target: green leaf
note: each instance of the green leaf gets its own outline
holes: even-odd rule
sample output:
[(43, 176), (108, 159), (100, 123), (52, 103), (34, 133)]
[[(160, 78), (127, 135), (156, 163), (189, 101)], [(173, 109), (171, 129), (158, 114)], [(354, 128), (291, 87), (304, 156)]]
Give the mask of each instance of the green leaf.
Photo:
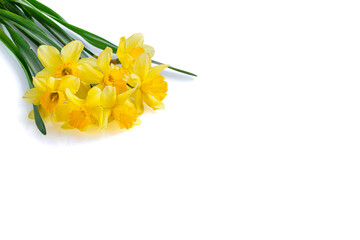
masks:
[(60, 42), (64, 45), (74, 40), (74, 39), (67, 34), (61, 27), (48, 17), (43, 14), (40, 12), (36, 11), (29, 7), (24, 5), (20, 5), (21, 9), (25, 12), (27, 12), (39, 22)]
[(11, 37), (18, 49), (18, 50), (23, 57), (30, 69), (33, 75), (35, 75), (40, 71), (44, 68), (43, 67), (40, 62), (34, 51), (31, 48), (27, 41), (17, 32), (9, 25), (7, 24), (5, 25)]
[(49, 45), (51, 45), (61, 50), (61, 46), (53, 39), (49, 36), (42, 30), (36, 25), (28, 20), (8, 11), (1, 9), (0, 10), (0, 17), (2, 17), (4, 21), (5, 20), (10, 22), (15, 25), (30, 36), (37, 41), (42, 44)]
[[(197, 77), (197, 75), (193, 73), (187, 71), (172, 67), (173, 66), (169, 66), (168, 68), (178, 72), (193, 76)], [(152, 63), (160, 65), (164, 64), (163, 63), (152, 60)]]
[(61, 16), (51, 9), (45, 5), (35, 0), (28, 0), (30, 1), (22, 0), (13, 0), (13, 2), (16, 2), (21, 4), (25, 4), (29, 6), (31, 6), (31, 5), (38, 9), (42, 12), (48, 15), (53, 18), (59, 19), (63, 21), (67, 21), (61, 17)]
[(34, 114), (35, 122), (36, 125), (40, 132), (44, 135), (48, 134), (47, 133), (46, 128), (43, 121), (41, 117), (37, 106), (35, 105), (33, 105)]
[[(17, 51), (17, 47), (10, 39), (0, 27), (0, 41), (2, 41), (7, 48), (12, 52), (17, 59), (24, 71), (29, 84), (30, 88), (33, 88), (34, 86), (32, 82), (32, 77), (29, 69), (22, 55)], [(37, 106), (33, 105), (34, 111), (35, 122), (37, 127), (42, 134), (46, 136), (46, 129), (42, 119), (39, 113)]]

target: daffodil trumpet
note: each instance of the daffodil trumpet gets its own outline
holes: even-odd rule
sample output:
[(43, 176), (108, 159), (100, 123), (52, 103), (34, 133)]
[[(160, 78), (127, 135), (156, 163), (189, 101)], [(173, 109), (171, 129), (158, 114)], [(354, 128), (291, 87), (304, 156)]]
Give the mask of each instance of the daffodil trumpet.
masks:
[[(140, 33), (136, 33), (129, 37), (121, 37), (119, 43), (115, 45), (107, 40), (73, 25), (69, 23), (54, 11), (36, 0), (0, 0), (0, 23), (3, 27), (0, 31), (0, 39), (18, 60), (25, 73), (30, 89), (25, 93), (23, 98), (34, 106), (28, 117), (34, 120), (41, 133), (46, 134), (45, 122), (51, 121), (59, 123), (62, 129), (76, 129), (82, 132), (91, 128), (104, 129), (113, 123), (122, 129), (129, 129), (141, 123), (139, 117), (144, 111), (145, 104), (154, 110), (164, 109), (163, 99), (167, 96), (168, 85), (161, 72), (167, 68), (189, 75), (196, 76), (195, 74), (152, 60), (155, 53), (154, 48), (144, 43), (144, 36)], [(70, 35), (59, 24), (83, 38), (87, 43), (101, 50), (100, 54), (96, 54), (84, 46), (83, 42)], [(35, 46), (35, 52), (31, 46)], [(42, 28), (47, 29), (46, 33)]]

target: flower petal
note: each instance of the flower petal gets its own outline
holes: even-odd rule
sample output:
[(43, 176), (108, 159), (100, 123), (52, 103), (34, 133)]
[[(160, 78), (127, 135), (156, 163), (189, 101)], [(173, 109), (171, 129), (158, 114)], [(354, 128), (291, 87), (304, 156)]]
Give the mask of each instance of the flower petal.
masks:
[(141, 87), (142, 91), (149, 94), (159, 101), (161, 101), (167, 96), (168, 86), (167, 82), (163, 80), (165, 79), (162, 75), (158, 74), (154, 79), (147, 81), (143, 82), (143, 83)]
[(54, 77), (56, 73), (57, 70), (54, 68), (52, 68), (48, 67), (50, 68), (45, 68), (39, 72), (37, 73), (35, 77), (39, 79), (43, 79), (45, 80), (49, 78), (50, 77)]
[(117, 101), (116, 105), (123, 105), (126, 101), (126, 100), (130, 98), (130, 96), (132, 96), (137, 89), (138, 86), (136, 86), (136, 87), (125, 92), (118, 95), (117, 96)]
[(40, 100), (42, 96), (44, 93), (44, 91), (40, 89), (36, 88), (31, 88), (33, 89), (28, 90), (23, 97), (24, 100), (35, 105), (39, 105), (40, 104)]
[(135, 101), (134, 101), (136, 109), (137, 109), (139, 115), (141, 115), (144, 111), (144, 107), (143, 102), (142, 93), (139, 89), (137, 90), (136, 90), (133, 96)]
[(86, 104), (89, 108), (93, 108), (100, 105), (101, 93), (101, 89), (97, 87), (94, 87), (89, 90), (89, 91), (86, 98)]
[(141, 78), (143, 79), (146, 77), (150, 70), (151, 66), (151, 59), (149, 53), (147, 53), (145, 52), (139, 56), (135, 62), (134, 69), (135, 73)]
[(101, 97), (101, 103), (102, 107), (107, 108), (111, 108), (115, 106), (116, 102), (116, 87), (106, 86), (102, 92)]
[(54, 120), (57, 122), (63, 122), (68, 121), (69, 117), (69, 113), (74, 109), (74, 105), (70, 104), (63, 104), (56, 106), (54, 112)]
[(78, 62), (79, 59), (84, 47), (81, 41), (76, 40), (69, 43), (61, 49), (61, 56), (64, 63), (67, 63)]
[(83, 58), (79, 60), (78, 63), (81, 64), (86, 63), (93, 67), (97, 68), (98, 67), (97, 62), (97, 60), (93, 58)]
[(164, 109), (165, 107), (164, 103), (155, 99), (154, 97), (148, 94), (144, 94), (142, 95), (145, 102), (148, 106), (149, 106), (154, 110)]
[(70, 102), (79, 107), (81, 107), (85, 105), (85, 100), (79, 98), (70, 91), (70, 89), (66, 89), (65, 91), (66, 95)]
[(118, 123), (121, 129), (124, 128), (128, 129), (132, 127), (136, 121), (137, 119), (137, 111), (135, 108), (131, 107), (123, 106), (119, 105), (112, 109), (112, 115)]
[(61, 59), (59, 51), (54, 47), (52, 46), (42, 45), (38, 48), (37, 53), (37, 55), (40, 61), (45, 68), (53, 68), (57, 69), (62, 63), (62, 59)]
[(79, 70), (79, 74), (80, 80), (85, 82), (89, 84), (97, 84), (101, 82), (102, 82), (104, 75), (99, 71), (90, 65), (86, 63), (82, 64), (79, 64), (77, 68)]
[(149, 73), (147, 77), (147, 80), (151, 80), (156, 77), (165, 69), (171, 65), (167, 65), (163, 64), (161, 65), (159, 65), (152, 68)]
[(152, 46), (144, 44), (142, 47), (146, 50), (145, 51), (149, 53), (152, 59), (153, 55), (154, 57), (155, 51), (155, 50)]
[(111, 109), (103, 109), (103, 116), (101, 122), (99, 122), (100, 127), (103, 129), (107, 128), (109, 120), (109, 118), (111, 114)]
[(66, 75), (68, 76), (65, 76), (61, 79), (60, 84), (58, 90), (60, 91), (64, 91), (68, 88), (74, 95), (79, 90), (80, 86), (80, 79), (76, 77), (71, 75)]
[(142, 46), (144, 42), (144, 37), (142, 33), (136, 33), (134, 34), (126, 40), (126, 51), (128, 52), (132, 49), (138, 47), (142, 47)]
[(110, 64), (111, 58), (112, 60), (113, 53), (112, 49), (108, 47), (106, 47), (106, 49), (101, 52), (98, 58), (97, 63), (99, 67), (104, 74), (105, 75), (109, 72)]
[(44, 79), (39, 79), (35, 77), (33, 79), (33, 83), (35, 87), (35, 88), (42, 89), (40, 90), (46, 91), (47, 88), (48, 90), (48, 85), (47, 87), (46, 82)]

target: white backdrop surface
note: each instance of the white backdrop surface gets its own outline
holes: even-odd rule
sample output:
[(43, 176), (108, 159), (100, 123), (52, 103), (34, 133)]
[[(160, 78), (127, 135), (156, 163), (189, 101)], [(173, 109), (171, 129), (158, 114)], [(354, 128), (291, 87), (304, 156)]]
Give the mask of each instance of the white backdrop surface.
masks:
[(25, 77), (19, 65), (9, 51), (0, 44), (1, 87), (0, 204), (0, 239), (5, 240), (64, 240), (122, 239), (127, 240), (184, 240), (323, 239), (359, 239), (360, 133), (360, 5), (358, 1), (280, 1), (170, 1), (158, 0), (118, 1), (114, 0), (98, 1), (42, 0), (72, 23), (106, 38), (117, 44), (121, 36), (128, 37), (136, 32), (144, 33), (146, 43), (155, 47), (155, 59), (198, 74), (197, 79), (166, 70), (164, 74), (169, 84), (165, 110), (154, 113), (150, 111), (141, 116), (142, 124), (128, 131), (113, 130), (86, 134), (74, 131), (66, 132), (49, 123), (47, 136), (42, 136), (27, 115), (32, 107), (21, 98), (27, 89)]

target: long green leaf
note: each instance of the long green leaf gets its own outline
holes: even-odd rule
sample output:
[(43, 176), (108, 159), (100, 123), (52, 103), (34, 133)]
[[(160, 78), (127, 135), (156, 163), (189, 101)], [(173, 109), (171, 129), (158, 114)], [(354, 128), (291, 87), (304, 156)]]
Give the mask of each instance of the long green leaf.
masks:
[[(37, 20), (58, 40), (64, 45), (65, 45), (74, 40), (76, 40), (72, 37), (65, 31), (56, 23), (49, 17), (40, 12), (35, 10), (32, 8), (25, 5), (20, 5), (19, 3), (19, 7), (25, 12), (27, 12), (30, 14)], [(85, 47), (84, 48), (85, 51), (92, 56), (96, 56), (94, 53)]]
[(40, 62), (34, 51), (31, 48), (27, 41), (17, 32), (10, 25), (6, 24), (6, 27), (11, 37), (15, 44), (18, 48), (18, 50), (23, 57), (29, 67), (29, 68), (32, 73), (32, 75), (36, 75), (37, 73), (43, 69), (43, 67)]
[[(5, 45), (14, 55), (17, 59), (24, 71), (29, 84), (30, 88), (33, 88), (32, 77), (29, 69), (24, 59), (21, 55), (17, 50), (17, 46), (13, 43), (1, 28), (0, 29), (0, 39)], [(33, 105), (34, 114), (36, 126), (43, 135), (46, 135), (46, 129), (43, 121), (39, 113), (37, 105)]]
[(50, 45), (54, 46), (60, 50), (61, 46), (53, 39), (49, 36), (35, 24), (26, 19), (19, 16), (6, 10), (0, 9), (0, 17), (1, 17), (5, 20), (9, 21), (21, 29), (29, 35), (36, 39), (43, 44)]

